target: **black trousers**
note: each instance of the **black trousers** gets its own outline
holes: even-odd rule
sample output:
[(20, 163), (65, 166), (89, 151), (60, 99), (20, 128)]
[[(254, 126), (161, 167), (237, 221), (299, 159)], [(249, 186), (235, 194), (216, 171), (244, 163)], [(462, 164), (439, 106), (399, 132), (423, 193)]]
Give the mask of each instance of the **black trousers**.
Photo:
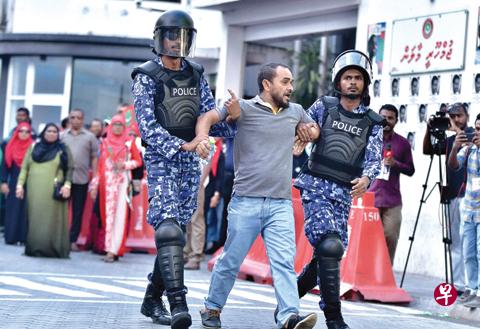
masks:
[(72, 184), (71, 191), (72, 213), (72, 221), (70, 231), (70, 242), (73, 243), (77, 241), (81, 229), (83, 212), (88, 190), (88, 183), (86, 184)]

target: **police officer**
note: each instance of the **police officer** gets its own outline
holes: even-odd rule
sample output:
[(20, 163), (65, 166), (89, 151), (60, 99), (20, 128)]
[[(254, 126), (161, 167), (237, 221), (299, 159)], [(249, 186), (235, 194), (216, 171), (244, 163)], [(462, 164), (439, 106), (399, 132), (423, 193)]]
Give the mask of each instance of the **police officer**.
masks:
[(320, 306), (326, 318), (328, 329), (349, 328), (342, 318), (340, 299), (340, 277), (339, 264), (348, 242), (347, 223), (352, 198), (361, 196), (380, 171), (382, 144), (383, 135), (382, 130), (383, 118), (368, 108), (370, 101), (368, 88), (372, 80), (371, 65), (365, 54), (355, 50), (349, 50), (340, 54), (335, 60), (332, 72), (333, 84), (336, 97), (321, 97), (309, 108), (308, 113), (321, 127), (320, 137), (315, 141), (306, 169), (299, 176), (293, 184), (300, 189), (305, 215), (305, 233), (314, 250), (314, 258), (304, 269), (297, 282), (300, 297), (304, 295), (317, 284), (317, 276), (321, 294)]
[[(181, 226), (187, 224), (196, 207), (196, 196), (199, 184), (200, 172), (199, 157), (193, 152), (199, 142), (208, 138), (205, 134), (195, 137), (195, 125), (199, 115), (215, 108), (215, 103), (207, 82), (203, 74), (202, 66), (184, 58), (193, 55), (196, 32), (192, 18), (185, 12), (178, 10), (171, 10), (162, 14), (156, 22), (154, 32), (154, 52), (158, 57), (134, 69), (132, 74), (133, 82), (132, 90), (134, 97), (135, 112), (143, 143), (146, 148), (144, 158), (147, 170), (149, 206), (146, 220), (154, 227), (157, 255), (152, 273), (148, 275), (149, 281), (141, 309), (141, 313), (152, 318), (153, 322), (170, 326), (176, 329), (189, 327), (191, 323), (185, 296), (183, 254), (184, 238)], [(231, 135), (230, 128), (223, 122), (211, 128), (210, 135)], [(163, 304), (162, 296), (165, 291), (170, 305), (171, 316)]]

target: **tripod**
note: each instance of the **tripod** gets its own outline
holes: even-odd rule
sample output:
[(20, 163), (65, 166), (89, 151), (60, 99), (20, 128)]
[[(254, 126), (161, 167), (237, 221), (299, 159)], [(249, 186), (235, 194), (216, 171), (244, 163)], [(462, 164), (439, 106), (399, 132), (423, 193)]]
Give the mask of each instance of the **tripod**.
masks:
[[(426, 178), (423, 186), (423, 190), (416, 218), (414, 228), (412, 234), (409, 238), (410, 244), (401, 280), (400, 287), (402, 287), (404, 280), (412, 248), (413, 243), (423, 204), (427, 201), (434, 189), (438, 186), (440, 194), (441, 213), (442, 235), (442, 241), (444, 245), (445, 278), (445, 282), (453, 284), (452, 264), (451, 247), (452, 240), (451, 239), (450, 199), (449, 201), (446, 196), (446, 190), (447, 186), (443, 185), (443, 181), (442, 164), (440, 151), (440, 144), (444, 145), (445, 139), (443, 138), (434, 145), (434, 152), (430, 156), (430, 161)], [(427, 190), (428, 182), (435, 154), (438, 156), (439, 180), (434, 185), (426, 197), (425, 196)]]

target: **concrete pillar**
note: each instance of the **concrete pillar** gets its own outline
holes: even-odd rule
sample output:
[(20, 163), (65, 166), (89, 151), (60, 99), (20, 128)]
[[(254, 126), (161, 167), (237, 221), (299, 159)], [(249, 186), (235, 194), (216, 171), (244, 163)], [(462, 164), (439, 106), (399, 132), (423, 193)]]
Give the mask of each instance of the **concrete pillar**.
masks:
[(245, 56), (244, 29), (243, 27), (233, 26), (226, 25), (224, 20), (224, 39), (221, 46), (219, 58), (217, 79), (216, 84), (216, 101), (217, 105), (221, 105), (229, 96), (227, 89), (232, 89), (240, 98), (243, 94), (244, 73), (245, 61)]
[(302, 40), (300, 39), (296, 39), (294, 40), (293, 49), (293, 57), (292, 55), (293, 61), (292, 70), (292, 74), (295, 80), (297, 80), (300, 67), (299, 58), (299, 54), (301, 53), (302, 47)]
[(320, 77), (318, 95), (325, 95), (328, 89), (329, 80), (328, 79), (328, 69), (329, 71), (328, 64), (328, 37), (323, 35), (320, 39), (320, 49), (319, 54), (320, 60), (319, 71)]

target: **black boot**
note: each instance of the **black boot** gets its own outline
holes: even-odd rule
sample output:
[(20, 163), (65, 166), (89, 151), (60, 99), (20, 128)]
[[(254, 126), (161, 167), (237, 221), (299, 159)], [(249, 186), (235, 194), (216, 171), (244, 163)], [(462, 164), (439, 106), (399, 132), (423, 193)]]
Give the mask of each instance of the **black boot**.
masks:
[(340, 292), (340, 263), (338, 259), (329, 257), (318, 257), (318, 273), (320, 284), (320, 288), (323, 307), (322, 307), (326, 320), (327, 328), (332, 329), (349, 329), (349, 327), (344, 321), (341, 313)]
[(164, 303), (162, 299), (163, 290), (156, 289), (153, 283), (149, 283), (147, 287), (146, 291), (141, 308), (141, 313), (147, 317), (150, 317), (154, 323), (164, 325), (171, 325), (171, 319), (170, 314), (166, 308)]
[(299, 297), (300, 299), (304, 296), (317, 285), (317, 261), (315, 257), (313, 257), (310, 263), (305, 266), (300, 274), (297, 279), (297, 285)]
[(329, 329), (350, 329), (350, 328), (344, 321), (341, 315), (340, 316), (340, 317), (335, 320), (328, 320), (326, 321), (327, 327)]
[(183, 232), (175, 220), (168, 219), (161, 223), (159, 228), (155, 231), (155, 236), (157, 248), (157, 257), (158, 265), (166, 290), (167, 297), (170, 305), (171, 317), (171, 329), (185, 329), (189, 327), (192, 322), (189, 314), (185, 296), (187, 291), (184, 285), (184, 274), (183, 251), (184, 241)]
[(192, 323), (191, 317), (188, 312), (189, 311), (187, 306), (186, 299), (186, 294), (184, 290), (175, 292), (168, 294), (168, 299), (172, 316), (171, 325), (171, 329), (180, 329), (189, 328)]

